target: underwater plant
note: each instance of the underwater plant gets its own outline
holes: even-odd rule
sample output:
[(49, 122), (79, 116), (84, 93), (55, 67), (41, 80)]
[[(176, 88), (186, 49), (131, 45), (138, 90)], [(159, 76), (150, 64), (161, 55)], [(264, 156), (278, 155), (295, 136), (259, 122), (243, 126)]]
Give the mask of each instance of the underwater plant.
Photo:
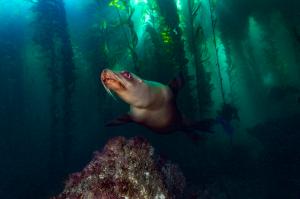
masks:
[[(72, 97), (74, 89), (75, 77), (74, 71), (73, 52), (71, 43), (67, 27), (67, 22), (64, 4), (63, 0), (38, 0), (33, 6), (33, 10), (35, 17), (33, 22), (34, 28), (34, 36), (33, 40), (37, 46), (39, 46), (42, 52), (42, 58), (48, 74), (51, 89), (50, 100), (51, 128), (51, 144), (50, 167), (53, 167), (53, 162), (61, 162), (53, 159), (57, 158), (58, 151), (62, 150), (62, 161), (65, 165), (68, 162), (72, 137), (71, 139), (72, 117)], [(59, 143), (60, 137), (62, 143)]]
[(126, 198), (147, 199), (170, 199), (180, 197), (183, 192), (185, 185), (185, 178), (177, 165), (171, 163), (154, 155), (154, 149), (145, 139), (136, 137), (129, 139), (122, 137), (116, 137), (108, 141), (101, 153), (97, 151), (92, 161), (80, 172), (71, 174), (66, 183), (64, 191), (60, 194), (52, 199), (80, 198), (103, 199), (122, 199)]
[(226, 62), (227, 66), (226, 73), (228, 77), (229, 84), (228, 99), (228, 103), (234, 103), (237, 99), (236, 92), (234, 88), (237, 86), (238, 82), (237, 78), (236, 80), (237, 74), (237, 66), (233, 63), (232, 52), (232, 41), (225, 37), (222, 38), (222, 42), (224, 45), (224, 52), (226, 56)]
[(194, 108), (195, 100), (190, 83), (190, 78), (188, 74), (188, 69), (187, 65), (188, 61), (184, 47), (184, 43), (182, 35), (182, 30), (180, 27), (180, 20), (175, 1), (170, 1), (156, 0), (151, 3), (156, 5), (155, 6), (151, 5), (155, 8), (158, 15), (156, 23), (156, 28), (153, 23), (148, 25), (146, 30), (149, 34), (154, 46), (155, 56), (156, 60), (155, 65), (158, 66), (156, 74), (160, 74), (156, 79), (167, 84), (166, 80), (170, 79), (175, 76), (179, 73), (182, 73), (186, 78), (186, 83), (185, 87), (182, 92), (182, 96), (178, 100), (189, 99), (192, 103), (181, 103), (183, 107), (190, 115), (192, 118), (194, 115)]
[(219, 49), (217, 43), (216, 27), (217, 21), (216, 17), (214, 16), (215, 6), (215, 2), (211, 0), (208, 0), (210, 13), (211, 24), (213, 40), (214, 47), (215, 49), (216, 63), (218, 74), (219, 81), (220, 85), (220, 89), (222, 98), (223, 105), (224, 104), (226, 103), (225, 98), (225, 94), (223, 82), (223, 78), (222, 75), (220, 62), (219, 57)]
[(198, 113), (201, 115), (208, 110), (212, 103), (211, 95), (212, 87), (210, 82), (211, 78), (211, 74), (205, 71), (204, 64), (209, 58), (208, 53), (203, 27), (197, 19), (201, 11), (202, 4), (198, 1), (194, 0), (189, 0), (182, 2), (181, 10), (181, 18), (183, 30), (183, 35), (185, 39), (187, 54), (189, 54), (189, 62), (191, 66), (195, 69), (195, 76), (194, 74), (196, 85), (196, 92), (198, 108)]
[(136, 51), (136, 49), (138, 42), (138, 38), (132, 18), (133, 15), (135, 11), (135, 9), (131, 4), (129, 0), (111, 0), (108, 5), (111, 7), (115, 8), (116, 12), (117, 12), (117, 16), (119, 19), (119, 24), (116, 26), (120, 26), (122, 33), (125, 38), (127, 43), (127, 47), (132, 60), (134, 70), (135, 70), (138, 75), (140, 71), (139, 67), (141, 63), (139, 61), (138, 55)]

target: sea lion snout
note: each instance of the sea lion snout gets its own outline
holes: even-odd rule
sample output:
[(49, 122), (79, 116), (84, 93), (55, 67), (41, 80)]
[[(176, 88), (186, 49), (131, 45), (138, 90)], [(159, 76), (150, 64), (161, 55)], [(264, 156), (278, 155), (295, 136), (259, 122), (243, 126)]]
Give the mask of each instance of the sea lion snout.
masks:
[(101, 72), (100, 76), (101, 80), (105, 83), (107, 79), (112, 78), (112, 75), (110, 75), (111, 71), (109, 69), (105, 69)]
[(109, 82), (112, 82), (117, 81), (117, 80), (115, 76), (116, 76), (112, 71), (108, 69), (104, 69), (101, 73), (100, 77), (103, 83), (105, 84)]
[(101, 73), (100, 77), (102, 82), (105, 87), (114, 91), (124, 90), (125, 88), (125, 87), (120, 81), (116, 74), (112, 71), (108, 69), (104, 69)]

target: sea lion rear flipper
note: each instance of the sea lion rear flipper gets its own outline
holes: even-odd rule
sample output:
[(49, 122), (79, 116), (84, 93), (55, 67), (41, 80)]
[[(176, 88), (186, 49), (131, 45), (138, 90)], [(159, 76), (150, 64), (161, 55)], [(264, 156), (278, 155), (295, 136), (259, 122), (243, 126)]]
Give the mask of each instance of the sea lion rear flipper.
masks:
[(178, 91), (183, 87), (185, 82), (184, 81), (184, 77), (182, 72), (180, 72), (175, 78), (170, 81), (168, 85), (174, 94), (175, 95), (177, 95)]
[(126, 114), (124, 114), (111, 121), (110, 121), (104, 125), (108, 127), (117, 126), (129, 123), (133, 121), (131, 117), (127, 112)]

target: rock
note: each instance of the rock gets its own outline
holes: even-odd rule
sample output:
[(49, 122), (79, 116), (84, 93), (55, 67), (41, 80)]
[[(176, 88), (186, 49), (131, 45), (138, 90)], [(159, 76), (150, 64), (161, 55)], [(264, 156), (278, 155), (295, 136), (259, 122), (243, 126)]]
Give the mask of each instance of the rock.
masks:
[(102, 152), (96, 152), (92, 161), (80, 172), (71, 174), (62, 193), (52, 199), (55, 199), (111, 199), (168, 199), (179, 198), (183, 192), (185, 185), (185, 178), (179, 168), (179, 167), (166, 160), (159, 158), (154, 155), (154, 149), (144, 138), (133, 138), (128, 140), (123, 137), (117, 137), (108, 141)]

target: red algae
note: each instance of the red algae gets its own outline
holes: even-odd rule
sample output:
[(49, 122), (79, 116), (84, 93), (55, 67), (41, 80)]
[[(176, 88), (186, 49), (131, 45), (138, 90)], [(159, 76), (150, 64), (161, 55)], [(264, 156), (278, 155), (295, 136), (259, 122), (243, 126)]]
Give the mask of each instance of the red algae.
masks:
[(95, 152), (93, 160), (81, 171), (70, 175), (68, 180), (62, 193), (51, 199), (173, 199), (178, 198), (182, 195), (185, 185), (185, 178), (178, 166), (167, 161), (160, 161), (154, 154), (154, 148), (150, 145), (148, 141), (142, 138), (137, 138), (127, 139), (123, 137), (117, 137), (108, 141), (103, 150)]

